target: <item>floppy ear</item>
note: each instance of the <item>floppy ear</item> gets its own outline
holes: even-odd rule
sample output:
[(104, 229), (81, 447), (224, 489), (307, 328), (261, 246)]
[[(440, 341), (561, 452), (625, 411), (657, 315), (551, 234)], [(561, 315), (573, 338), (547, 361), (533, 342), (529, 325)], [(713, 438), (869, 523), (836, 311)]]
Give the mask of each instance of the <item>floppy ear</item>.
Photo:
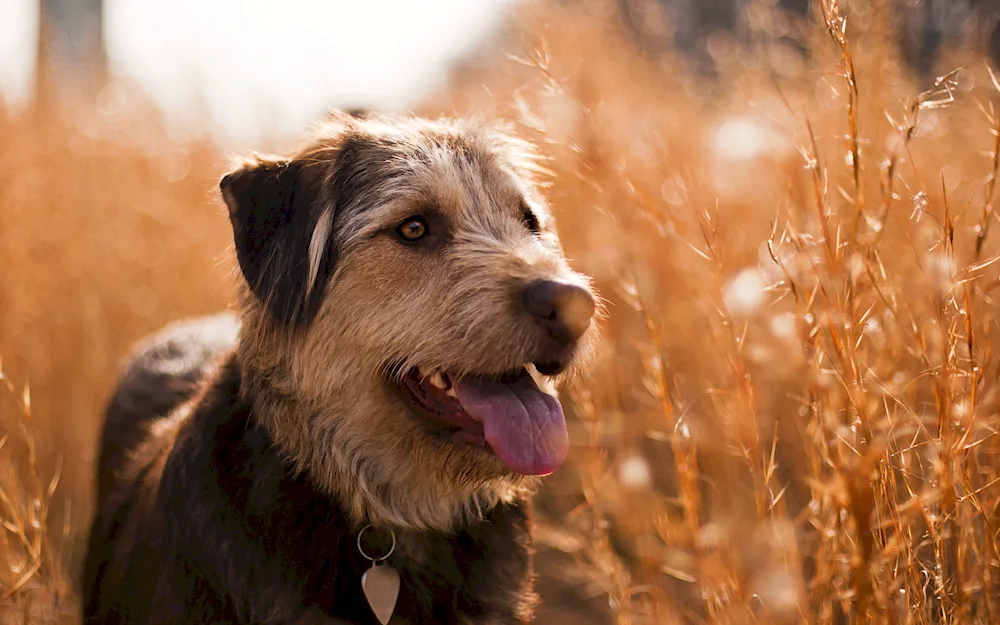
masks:
[(257, 158), (225, 176), (220, 183), (221, 192), (229, 211), (238, 261), (242, 272), (254, 296), (263, 303), (275, 320), (282, 324), (294, 326), (305, 324), (314, 316), (321, 302), (325, 284), (336, 261), (336, 254), (330, 241), (333, 215), (316, 204), (316, 192), (300, 162), (281, 158)]

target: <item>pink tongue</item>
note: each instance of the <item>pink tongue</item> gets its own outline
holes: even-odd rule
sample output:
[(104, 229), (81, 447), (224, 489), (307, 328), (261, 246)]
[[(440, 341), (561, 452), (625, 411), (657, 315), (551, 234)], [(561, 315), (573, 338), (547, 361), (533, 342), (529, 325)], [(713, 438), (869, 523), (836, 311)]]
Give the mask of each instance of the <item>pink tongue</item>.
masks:
[(556, 398), (541, 391), (530, 376), (526, 375), (510, 384), (484, 378), (464, 378), (456, 386), (456, 393), (461, 406), (469, 415), (483, 423), (486, 439), (496, 455), (510, 468), (525, 475), (546, 475), (556, 470), (565, 459), (568, 449), (568, 435), (561, 405)]

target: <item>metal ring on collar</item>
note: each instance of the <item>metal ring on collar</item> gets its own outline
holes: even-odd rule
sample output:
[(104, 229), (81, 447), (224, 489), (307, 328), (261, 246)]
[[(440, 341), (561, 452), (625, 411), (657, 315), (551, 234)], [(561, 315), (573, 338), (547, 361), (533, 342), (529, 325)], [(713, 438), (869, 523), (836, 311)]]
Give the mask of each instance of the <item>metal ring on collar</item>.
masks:
[(376, 563), (384, 561), (390, 557), (394, 551), (396, 546), (396, 539), (395, 534), (391, 529), (389, 530), (392, 542), (390, 547), (387, 553), (380, 557), (373, 557), (366, 553), (362, 545), (362, 537), (366, 530), (372, 529), (372, 525), (368, 524), (358, 533), (357, 540), (357, 547), (362, 556), (374, 563)]

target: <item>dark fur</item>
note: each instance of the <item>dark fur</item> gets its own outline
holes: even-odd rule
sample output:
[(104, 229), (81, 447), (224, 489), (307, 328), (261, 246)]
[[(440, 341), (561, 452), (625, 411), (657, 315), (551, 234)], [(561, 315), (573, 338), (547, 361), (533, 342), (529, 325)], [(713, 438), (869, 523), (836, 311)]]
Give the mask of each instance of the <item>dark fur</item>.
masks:
[[(360, 579), (369, 564), (356, 549), (357, 530), (337, 504), (295, 473), (252, 417), (252, 402), (241, 393), (240, 367), (232, 351), (223, 355), (220, 347), (231, 334), (216, 319), (169, 328), (142, 349), (126, 372), (111, 404), (101, 452), (103, 471), (99, 511), (92, 530), (84, 581), (87, 623), (377, 623), (362, 595)], [(463, 526), (449, 534), (430, 532), (397, 535), (399, 545), (388, 562), (400, 572), (402, 585), (394, 623), (464, 623), (488, 616), (487, 622), (517, 623), (525, 614), (531, 550), (526, 502), (489, 510), (482, 522)], [(386, 550), (385, 536), (372, 533), (371, 551)], [(151, 421), (147, 415), (159, 415), (155, 436), (147, 437)], [(209, 379), (195, 379), (209, 371)], [(162, 417), (181, 405), (171, 417)]]

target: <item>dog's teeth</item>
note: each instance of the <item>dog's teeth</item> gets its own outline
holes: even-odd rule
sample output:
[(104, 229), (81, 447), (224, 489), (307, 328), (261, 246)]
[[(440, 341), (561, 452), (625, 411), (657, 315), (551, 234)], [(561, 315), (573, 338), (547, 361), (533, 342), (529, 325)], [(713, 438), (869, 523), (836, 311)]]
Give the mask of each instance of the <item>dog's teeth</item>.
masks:
[(434, 386), (440, 389), (446, 389), (447, 385), (440, 372), (434, 372), (428, 379)]
[(457, 395), (455, 391), (454, 387), (449, 387), (446, 392), (446, 395), (453, 398), (457, 399)]

